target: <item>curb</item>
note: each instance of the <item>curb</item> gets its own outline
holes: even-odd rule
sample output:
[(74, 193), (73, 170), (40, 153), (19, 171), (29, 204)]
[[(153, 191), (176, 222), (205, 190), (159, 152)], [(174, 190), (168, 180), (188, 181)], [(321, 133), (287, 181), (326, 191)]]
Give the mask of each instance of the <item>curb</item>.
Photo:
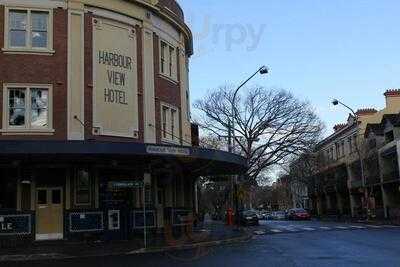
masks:
[(188, 244), (186, 245), (154, 248), (144, 248), (126, 252), (105, 253), (101, 254), (79, 255), (69, 255), (57, 253), (24, 254), (4, 255), (0, 255), (0, 262), (28, 262), (48, 260), (58, 260), (75, 259), (82, 258), (103, 257), (120, 256), (124, 256), (156, 253), (176, 251), (180, 251), (198, 248), (206, 247), (219, 246), (236, 243), (247, 242), (251, 240), (253, 235), (248, 233), (247, 233), (239, 237), (232, 238), (220, 240), (201, 242), (193, 244)]

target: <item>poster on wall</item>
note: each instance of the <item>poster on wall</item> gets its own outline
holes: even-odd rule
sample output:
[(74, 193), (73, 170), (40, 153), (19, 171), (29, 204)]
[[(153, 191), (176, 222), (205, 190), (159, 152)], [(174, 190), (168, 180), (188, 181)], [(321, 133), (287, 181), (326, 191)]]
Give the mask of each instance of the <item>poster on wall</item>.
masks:
[(135, 28), (116, 22), (97, 18), (93, 20), (93, 132), (97, 135), (115, 136), (119, 137), (138, 138), (138, 101), (137, 96), (138, 92), (137, 69), (137, 42)]

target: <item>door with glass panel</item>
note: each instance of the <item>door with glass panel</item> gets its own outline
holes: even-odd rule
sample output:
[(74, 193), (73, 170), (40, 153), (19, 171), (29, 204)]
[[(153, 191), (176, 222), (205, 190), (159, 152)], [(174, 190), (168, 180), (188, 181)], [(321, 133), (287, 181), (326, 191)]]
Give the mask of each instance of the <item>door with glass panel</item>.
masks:
[(36, 240), (55, 240), (63, 238), (63, 192), (62, 188), (38, 188), (36, 192)]

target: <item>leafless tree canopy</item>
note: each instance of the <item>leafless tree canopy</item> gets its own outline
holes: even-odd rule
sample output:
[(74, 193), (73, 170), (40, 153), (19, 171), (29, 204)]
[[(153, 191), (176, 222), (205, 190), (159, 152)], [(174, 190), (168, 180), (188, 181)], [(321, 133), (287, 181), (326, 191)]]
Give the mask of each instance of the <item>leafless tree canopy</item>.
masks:
[(271, 90), (261, 87), (251, 88), (243, 98), (237, 97), (234, 105), (234, 109), (232, 113), (233, 91), (230, 87), (222, 87), (210, 93), (202, 100), (196, 102), (195, 107), (201, 111), (199, 123), (203, 128), (217, 136), (228, 136), (229, 118), (234, 118), (235, 143), (240, 147), (236, 152), (240, 153), (248, 159), (249, 169), (247, 175), (248, 181), (253, 184), (266, 172), (274, 166), (282, 163), (289, 157), (302, 154), (315, 144), (320, 137), (322, 125), (309, 103), (299, 100), (286, 90)]

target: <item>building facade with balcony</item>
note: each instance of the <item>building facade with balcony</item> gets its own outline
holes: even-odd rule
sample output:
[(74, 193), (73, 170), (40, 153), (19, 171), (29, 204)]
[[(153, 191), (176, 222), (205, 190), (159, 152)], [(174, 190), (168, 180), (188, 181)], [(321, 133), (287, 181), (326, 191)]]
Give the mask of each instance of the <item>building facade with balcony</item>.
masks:
[(166, 227), (190, 223), (196, 211), (196, 178), (202, 175), (235, 174), (244, 171), (246, 167), (245, 160), (239, 156), (220, 151), (198, 148), (198, 128), (190, 123), (189, 59), (193, 52), (191, 31), (184, 21), (184, 15), (179, 5), (173, 0), (0, 0), (0, 114), (0, 239), (20, 237), (27, 240), (79, 239), (92, 234), (105, 239), (128, 239), (145, 226), (157, 232)]
[(366, 186), (369, 191), (369, 200), (372, 204), (373, 212), (377, 215), (389, 219), (400, 219), (400, 186), (399, 163), (400, 139), (400, 114), (388, 114), (383, 116), (382, 121), (378, 124), (368, 124), (365, 135), (367, 147), (374, 155), (374, 164), (367, 163), (366, 169), (374, 174), (371, 178), (370, 174), (366, 178)]
[[(358, 120), (350, 113), (347, 123), (336, 125), (334, 129), (334, 133), (319, 143), (316, 151), (319, 158), (318, 170), (311, 179), (309, 191), (314, 213), (321, 216), (330, 215), (342, 215), (356, 217), (366, 217), (368, 212), (377, 217), (387, 217), (385, 192), (382, 183), (382, 165), (385, 159), (382, 160), (381, 145), (386, 139), (394, 141), (395, 130), (386, 134), (381, 124), (387, 121), (393, 122), (393, 118), (400, 112), (400, 90), (389, 90), (385, 92), (386, 107), (382, 110), (378, 111), (374, 109), (361, 109), (357, 111)], [(389, 165), (388, 169), (393, 170), (393, 166), (397, 166), (392, 154), (397, 151), (392, 142), (392, 148), (385, 154)], [(362, 157), (364, 178), (362, 176), (360, 159)], [(393, 173), (387, 175), (393, 177)]]

